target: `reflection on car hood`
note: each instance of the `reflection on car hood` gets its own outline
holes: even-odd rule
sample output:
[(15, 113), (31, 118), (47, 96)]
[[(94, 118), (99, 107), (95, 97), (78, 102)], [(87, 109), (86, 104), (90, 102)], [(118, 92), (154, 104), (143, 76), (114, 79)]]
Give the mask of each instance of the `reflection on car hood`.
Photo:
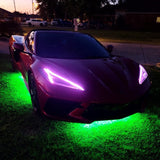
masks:
[(106, 94), (109, 96), (113, 97), (119, 97), (119, 99), (120, 99), (126, 95), (126, 97), (130, 95), (135, 94), (135, 90), (139, 87), (138, 83), (139, 67), (137, 63), (133, 61), (123, 57), (111, 57), (113, 58), (95, 59), (87, 59), (83, 60), (71, 59), (45, 59), (39, 58), (44, 65), (49, 67), (52, 71), (57, 73), (73, 81), (78, 82), (84, 88), (88, 95), (92, 94), (93, 97), (92, 91), (93, 92), (95, 93), (95, 99), (97, 98), (96, 97), (104, 99)]

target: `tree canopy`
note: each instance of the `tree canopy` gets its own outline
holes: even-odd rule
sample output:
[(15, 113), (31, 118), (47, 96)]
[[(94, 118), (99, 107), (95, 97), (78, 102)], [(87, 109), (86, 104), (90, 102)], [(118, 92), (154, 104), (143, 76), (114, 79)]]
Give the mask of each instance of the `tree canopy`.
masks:
[(160, 11), (159, 7), (160, 3), (160, 0), (152, 0), (152, 4), (150, 0), (36, 0), (39, 5), (38, 6), (40, 16), (45, 19), (62, 18), (69, 18), (71, 19), (75, 17), (82, 17), (80, 18), (86, 17), (88, 18), (94, 14), (97, 14), (105, 8), (106, 9), (107, 8), (120, 7), (121, 9), (125, 9), (131, 11), (146, 11), (150, 12), (151, 11), (156, 11), (154, 12)]
[(147, 0), (125, 0), (124, 3), (124, 8), (125, 8), (130, 11), (145, 12), (160, 12), (160, 0), (151, 0), (153, 1)]
[(112, 1), (112, 4), (115, 4), (116, 0), (36, 0), (39, 5), (38, 10), (39, 8), (39, 14), (40, 14), (42, 18), (46, 19), (59, 18), (69, 18), (71, 19), (75, 17), (85, 17), (83, 16), (89, 17), (94, 14), (99, 12), (102, 7), (106, 5), (110, 5)]

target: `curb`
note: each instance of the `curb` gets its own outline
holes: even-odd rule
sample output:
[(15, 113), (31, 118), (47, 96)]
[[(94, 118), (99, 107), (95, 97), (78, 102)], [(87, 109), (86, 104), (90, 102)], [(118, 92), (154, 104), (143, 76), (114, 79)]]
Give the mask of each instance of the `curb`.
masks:
[(5, 41), (5, 42), (9, 41), (9, 38), (8, 37), (0, 36), (0, 41)]

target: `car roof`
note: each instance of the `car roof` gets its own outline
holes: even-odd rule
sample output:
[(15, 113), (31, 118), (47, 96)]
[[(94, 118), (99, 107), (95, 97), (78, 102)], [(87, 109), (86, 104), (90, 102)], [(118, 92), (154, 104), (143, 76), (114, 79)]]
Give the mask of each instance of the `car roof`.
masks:
[(30, 33), (33, 31), (37, 33), (35, 34), (39, 33), (43, 33), (46, 32), (46, 33), (50, 32), (55, 33), (66, 33), (76, 35), (78, 34), (83, 35), (88, 35), (92, 37), (90, 34), (83, 33), (71, 31), (60, 30), (46, 29), (34, 29), (36, 30), (32, 30)]
[(59, 33), (63, 33), (76, 34), (80, 34), (84, 35), (84, 33), (76, 32), (71, 31), (57, 30), (43, 29), (40, 29), (36, 30), (32, 30), (35, 31), (37, 33), (39, 33), (44, 32), (42, 33), (47, 32)]

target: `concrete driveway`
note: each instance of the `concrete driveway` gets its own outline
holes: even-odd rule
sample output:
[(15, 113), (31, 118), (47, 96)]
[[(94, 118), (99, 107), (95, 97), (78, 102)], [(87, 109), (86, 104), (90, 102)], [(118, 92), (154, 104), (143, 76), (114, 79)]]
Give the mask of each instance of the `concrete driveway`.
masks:
[[(110, 44), (112, 44), (114, 47), (113, 53), (111, 54), (117, 55), (124, 56), (136, 61), (137, 62), (143, 64), (155, 65), (160, 64), (160, 46), (158, 45), (151, 45), (139, 44), (121, 43), (114, 43), (102, 42), (103, 45), (106, 46)], [(8, 43), (8, 39), (6, 38), (1, 37), (0, 40), (0, 53), (7, 54), (9, 54)]]
[(155, 64), (160, 63), (160, 46), (158, 45), (154, 45), (138, 44), (122, 43), (112, 43), (102, 42), (103, 45), (106, 46), (109, 44), (112, 44), (114, 47), (112, 54), (117, 55), (124, 56), (136, 61), (137, 62), (142, 64), (157, 65)]
[(8, 38), (0, 37), (0, 54), (3, 54), (1, 53), (5, 54), (9, 54), (9, 47)]

